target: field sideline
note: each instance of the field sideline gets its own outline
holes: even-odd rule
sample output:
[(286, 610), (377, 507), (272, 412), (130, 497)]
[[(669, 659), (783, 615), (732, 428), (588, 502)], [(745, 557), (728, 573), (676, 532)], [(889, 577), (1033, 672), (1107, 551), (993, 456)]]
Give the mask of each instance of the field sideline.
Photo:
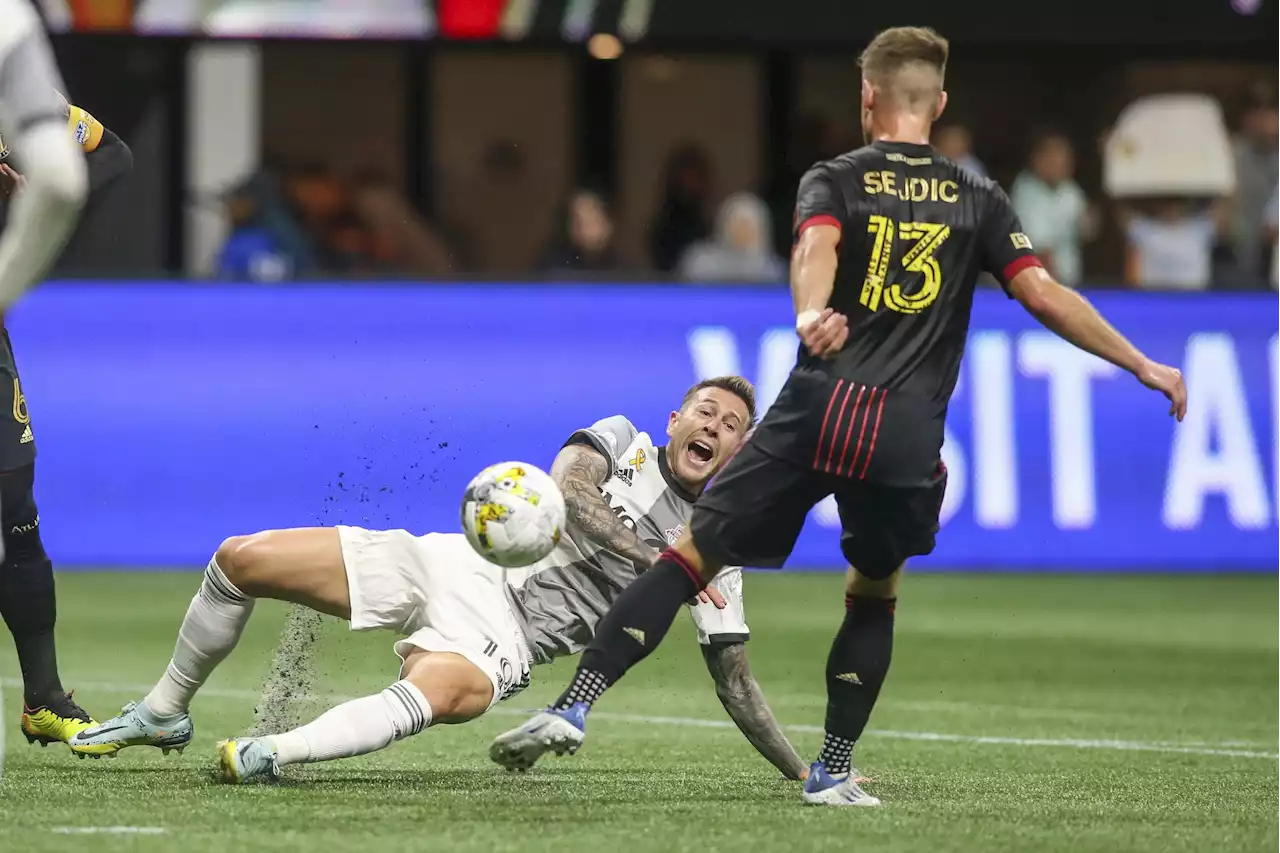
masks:
[[(77, 762), (64, 747), (33, 748), (18, 738), (17, 668), (9, 642), (0, 643), (7, 757), (0, 797), (0, 849), (138, 851), (312, 850), (580, 851), (748, 851), (786, 848), (960, 851), (1274, 851), (1277, 846), (1277, 577), (921, 575), (908, 579), (900, 604), (894, 667), (857, 761), (887, 805), (878, 810), (818, 810), (799, 807), (797, 790), (757, 757), (719, 708), (687, 624), (677, 625), (664, 648), (601, 703), (582, 754), (515, 777), (499, 771), (484, 757), (489, 738), (559, 691), (572, 663), (536, 670), (533, 687), (472, 725), (437, 728), (373, 757), (288, 770), (285, 785), (224, 788), (211, 781), (213, 742), (248, 728), (286, 609), (271, 602), (260, 604), (241, 644), (195, 703), (196, 741), (182, 758), (134, 748), (114, 760)], [(143, 693), (163, 668), (197, 573), (67, 573), (59, 576), (61, 655), (65, 681), (100, 719)], [(821, 741), (824, 653), (842, 613), (839, 574), (751, 574), (745, 585), (753, 667), (780, 719), (807, 758)], [(389, 635), (352, 635), (331, 621), (315, 642), (312, 692), (290, 710), (309, 717), (335, 698), (376, 692), (395, 677)]]

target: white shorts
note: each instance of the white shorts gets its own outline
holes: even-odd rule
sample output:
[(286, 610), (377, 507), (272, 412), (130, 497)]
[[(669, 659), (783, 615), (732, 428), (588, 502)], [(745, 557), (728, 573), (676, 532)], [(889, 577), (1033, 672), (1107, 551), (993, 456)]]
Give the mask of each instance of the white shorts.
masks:
[(414, 648), (462, 655), (482, 670), (492, 681), (494, 690), (490, 706), (520, 691), (528, 684), (531, 654), (507, 599), (505, 570), (479, 557), (462, 534), (429, 534), (420, 537), (403, 530), (375, 531), (339, 525), (338, 530), (349, 586), (352, 630), (391, 629), (406, 636), (394, 648), (403, 661)]

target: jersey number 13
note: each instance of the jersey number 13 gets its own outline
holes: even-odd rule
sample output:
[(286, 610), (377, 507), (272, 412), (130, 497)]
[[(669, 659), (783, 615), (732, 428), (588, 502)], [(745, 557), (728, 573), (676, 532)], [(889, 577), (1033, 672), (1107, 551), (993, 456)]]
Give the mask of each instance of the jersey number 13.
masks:
[[(919, 313), (935, 301), (940, 291), (942, 273), (938, 262), (934, 255), (950, 234), (949, 226), (923, 222), (897, 222), (883, 215), (873, 215), (869, 218), (868, 233), (874, 235), (874, 243), (860, 299), (861, 304), (876, 312), (882, 304), (890, 310), (906, 314)], [(885, 284), (891, 270), (923, 274), (924, 285), (914, 293), (906, 294), (900, 284)], [(897, 240), (914, 241), (897, 265), (892, 262)]]

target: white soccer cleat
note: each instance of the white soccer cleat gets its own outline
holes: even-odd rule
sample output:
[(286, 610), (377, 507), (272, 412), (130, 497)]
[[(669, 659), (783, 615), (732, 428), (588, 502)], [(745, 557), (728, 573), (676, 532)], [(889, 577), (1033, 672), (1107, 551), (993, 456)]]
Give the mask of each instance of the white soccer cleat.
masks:
[(276, 752), (265, 738), (242, 738), (222, 741), (217, 746), (219, 765), (219, 780), (228, 784), (243, 784), (253, 780), (278, 781), (281, 775)]
[(856, 806), (869, 807), (881, 805), (881, 800), (867, 793), (855, 782), (854, 774), (830, 775), (821, 761), (811, 765), (809, 776), (806, 781), (802, 795), (804, 803), (811, 805), (846, 806)]
[(82, 758), (87, 756), (97, 758), (103, 755), (113, 755), (119, 750), (127, 747), (145, 745), (160, 748), (166, 756), (170, 751), (182, 752), (193, 738), (193, 726), (190, 716), (186, 712), (170, 717), (155, 717), (143, 701), (127, 704), (117, 716), (86, 728), (67, 741), (72, 752)]
[(585, 704), (578, 703), (567, 710), (549, 709), (538, 714), (520, 726), (495, 737), (490, 749), (490, 759), (511, 771), (525, 771), (532, 767), (542, 755), (551, 752), (560, 755), (576, 753), (585, 739), (585, 716), (588, 709)]

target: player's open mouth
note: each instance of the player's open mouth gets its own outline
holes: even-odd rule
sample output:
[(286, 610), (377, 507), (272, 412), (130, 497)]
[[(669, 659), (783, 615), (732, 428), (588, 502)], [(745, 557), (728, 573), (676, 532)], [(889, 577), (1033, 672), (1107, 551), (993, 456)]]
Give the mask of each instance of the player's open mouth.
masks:
[(708, 444), (700, 440), (692, 440), (688, 446), (688, 454), (694, 463), (705, 464), (711, 461), (714, 456), (714, 449)]

